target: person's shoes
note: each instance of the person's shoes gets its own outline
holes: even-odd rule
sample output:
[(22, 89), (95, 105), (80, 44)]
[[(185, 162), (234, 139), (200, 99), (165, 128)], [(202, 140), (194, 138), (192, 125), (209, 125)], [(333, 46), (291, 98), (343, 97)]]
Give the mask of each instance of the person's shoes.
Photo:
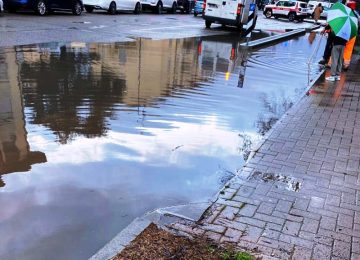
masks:
[(336, 81), (337, 80), (337, 76), (331, 76), (324, 78), (328, 81)]
[(323, 59), (319, 61), (318, 64), (323, 65), (324, 65), (328, 62), (327, 61)]
[(339, 81), (341, 78), (340, 76), (335, 76), (335, 80)]

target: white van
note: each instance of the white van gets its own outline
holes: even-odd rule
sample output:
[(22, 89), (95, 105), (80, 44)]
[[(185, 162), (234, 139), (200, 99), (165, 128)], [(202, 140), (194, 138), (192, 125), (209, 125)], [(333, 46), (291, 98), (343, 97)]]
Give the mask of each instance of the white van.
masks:
[(210, 28), (212, 23), (216, 23), (224, 25), (229, 25), (238, 27), (240, 30), (254, 28), (256, 23), (257, 17), (257, 11), (256, 0), (204, 0), (204, 5), (205, 5), (203, 18), (205, 19), (206, 28)]

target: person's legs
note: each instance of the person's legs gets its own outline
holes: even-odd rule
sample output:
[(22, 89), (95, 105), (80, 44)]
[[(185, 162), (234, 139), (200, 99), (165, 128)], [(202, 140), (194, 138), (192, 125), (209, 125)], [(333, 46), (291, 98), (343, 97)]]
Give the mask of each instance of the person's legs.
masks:
[(332, 61), (331, 68), (331, 76), (337, 76), (338, 66), (340, 52), (340, 48), (338, 47), (342, 47), (337, 45), (338, 46), (333, 46), (331, 54), (331, 63)]
[(332, 49), (333, 45), (333, 39), (331, 35), (332, 34), (330, 34), (327, 39), (326, 45), (325, 48), (323, 55), (323, 59), (318, 63), (323, 65), (327, 64), (331, 56)]
[[(331, 81), (335, 81), (339, 79), (337, 74), (338, 70), (339, 56), (341, 51), (341, 47), (343, 46), (333, 46), (331, 54), (331, 76), (326, 78), (326, 80)], [(342, 59), (342, 56), (341, 57)]]
[(337, 65), (336, 76), (340, 76), (342, 71), (343, 64), (343, 60), (344, 50), (345, 46), (335, 46), (337, 47), (337, 51), (339, 55), (338, 58)]

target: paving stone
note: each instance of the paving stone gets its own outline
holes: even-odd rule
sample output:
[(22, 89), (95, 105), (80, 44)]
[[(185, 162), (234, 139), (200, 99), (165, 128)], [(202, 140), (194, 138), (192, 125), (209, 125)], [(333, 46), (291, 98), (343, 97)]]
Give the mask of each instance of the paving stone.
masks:
[(237, 243), (240, 239), (241, 235), (242, 237), (243, 232), (235, 229), (229, 228), (228, 228), (225, 233), (225, 237), (224, 235), (221, 239), (221, 242), (232, 242)]
[(298, 235), (301, 225), (301, 223), (289, 221), (286, 221), (283, 228), (283, 233), (286, 234), (294, 236)]
[(320, 244), (316, 244), (314, 247), (313, 252), (313, 259), (315, 260), (319, 259), (324, 260), (331, 259), (332, 249), (332, 248), (333, 247)]
[(210, 231), (206, 231), (204, 235), (212, 240), (216, 242), (220, 242), (220, 240), (222, 236), (221, 234)]
[(263, 231), (263, 229), (261, 228), (255, 227), (257, 226), (251, 226), (249, 224), (241, 237), (241, 239), (246, 241), (253, 242), (257, 242), (261, 235)]
[(220, 233), (223, 233), (224, 232), (226, 228), (224, 226), (213, 224), (205, 224), (199, 227), (204, 230), (209, 231)]
[(288, 235), (284, 234), (281, 234), (279, 238), (280, 241), (289, 243), (294, 245), (297, 246), (306, 247), (304, 248), (312, 249), (313, 245), (313, 242), (308, 240), (303, 239), (301, 238)]
[(265, 223), (266, 222), (274, 223), (279, 225), (283, 225), (285, 221), (285, 218), (270, 216), (264, 214), (258, 213), (257, 212), (254, 216), (255, 219), (260, 220)]
[(326, 217), (328, 216), (324, 216), (321, 218), (320, 225), (321, 228), (330, 230), (335, 231), (336, 227), (336, 218)]
[(303, 223), (301, 227), (301, 230), (309, 232), (316, 233), (319, 226), (319, 221), (317, 220), (312, 219), (308, 218), (304, 218)]
[(275, 208), (276, 204), (266, 203), (267, 202), (262, 202), (257, 210), (258, 213), (262, 213), (267, 215), (271, 215)]
[(277, 204), (275, 209), (282, 212), (288, 213), (290, 210), (293, 204), (292, 202), (287, 201), (283, 200), (279, 200), (278, 204)]
[(349, 259), (351, 254), (351, 245), (352, 244), (348, 243), (342, 241), (336, 240), (334, 242), (333, 252), (332, 255), (338, 257), (339, 257), (342, 259)]
[(296, 246), (293, 253), (292, 260), (310, 260), (311, 258), (312, 251), (306, 248), (301, 247), (297, 246)]
[(337, 225), (338, 223), (338, 225), (343, 227), (352, 228), (353, 226), (353, 224), (354, 218), (351, 216), (343, 214), (339, 214), (338, 217)]
[(241, 208), (239, 212), (238, 211), (238, 215), (242, 216), (251, 217), (254, 215), (257, 208), (258, 207), (253, 205), (247, 204), (242, 208)]
[(229, 206), (225, 206), (225, 207), (219, 215), (220, 219), (221, 218), (232, 220), (234, 219), (236, 215), (239, 211), (241, 209)]
[(252, 225), (257, 227), (264, 228), (266, 224), (266, 222), (264, 221), (262, 221), (258, 219), (246, 217), (241, 216), (243, 217), (237, 217), (236, 216), (235, 221), (246, 224)]
[(325, 199), (323, 198), (315, 197), (311, 197), (310, 204), (311, 207), (318, 208), (323, 208), (323, 207), (325, 203)]

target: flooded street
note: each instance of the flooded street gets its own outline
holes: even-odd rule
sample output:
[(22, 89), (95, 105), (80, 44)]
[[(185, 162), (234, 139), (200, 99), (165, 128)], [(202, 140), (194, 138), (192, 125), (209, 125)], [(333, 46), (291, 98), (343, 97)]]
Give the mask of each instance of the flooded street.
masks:
[[(252, 52), (239, 48), (240, 40), (231, 35), (164, 40), (139, 39), (132, 42), (112, 44), (54, 43), (0, 49), (0, 259), (87, 259), (135, 218), (156, 208), (209, 200), (218, 190), (246, 161), (251, 144), (258, 141), (304, 92), (308, 82), (308, 59), (320, 37), (310, 40), (307, 35)], [(318, 73), (319, 67), (314, 65), (310, 72), (311, 79)], [(320, 58), (322, 53), (318, 51), (314, 62)]]

